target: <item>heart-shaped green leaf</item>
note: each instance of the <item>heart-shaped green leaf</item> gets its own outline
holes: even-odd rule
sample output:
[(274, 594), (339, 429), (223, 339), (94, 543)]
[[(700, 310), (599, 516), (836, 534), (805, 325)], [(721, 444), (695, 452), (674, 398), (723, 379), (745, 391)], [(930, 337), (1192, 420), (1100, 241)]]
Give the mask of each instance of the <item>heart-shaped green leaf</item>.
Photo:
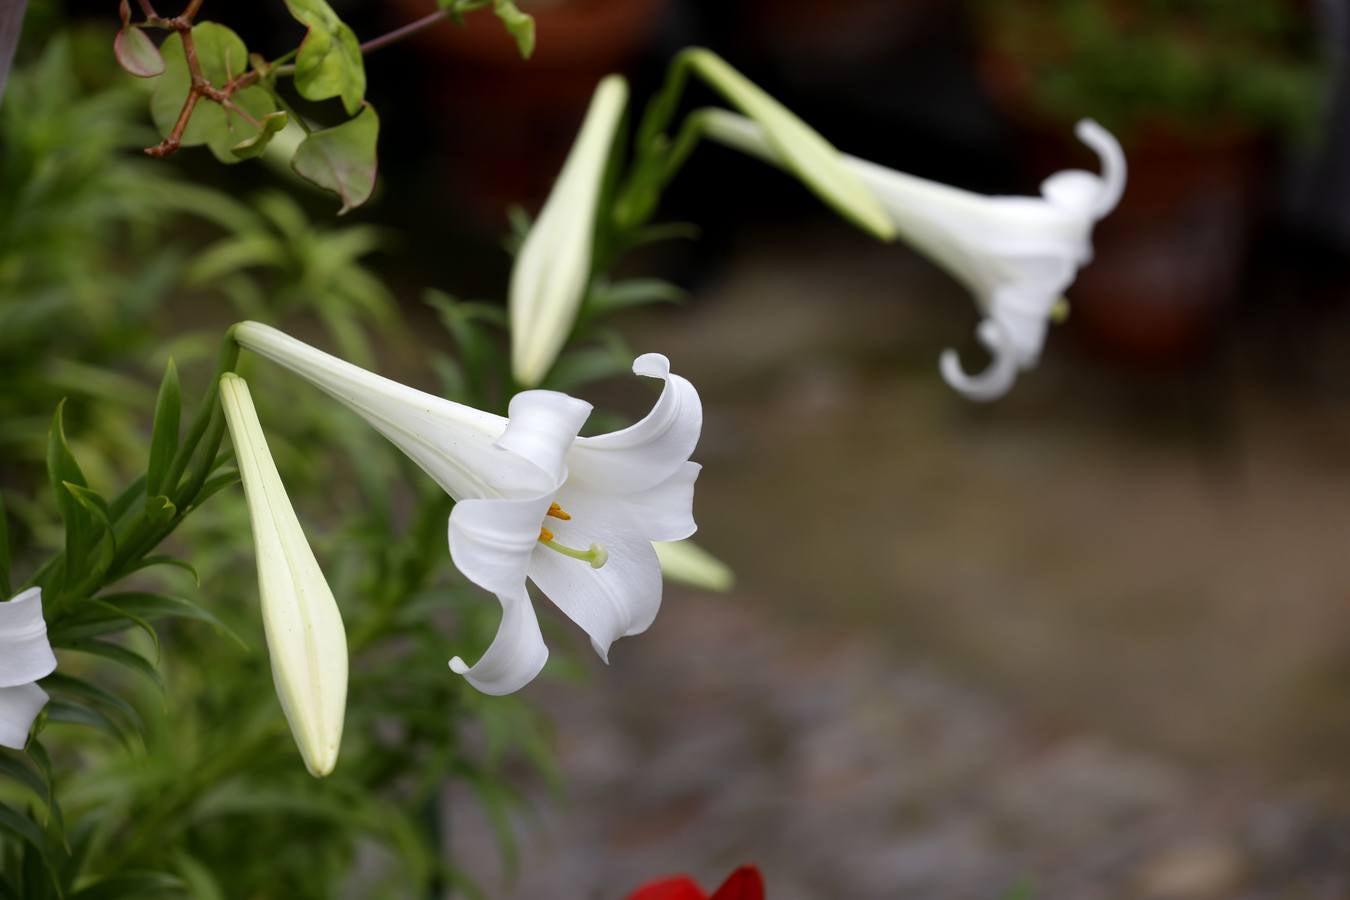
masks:
[[(199, 101), (180, 141), (184, 147), (206, 145), (221, 162), (231, 163), (240, 161), (233, 151), (235, 146), (258, 135), (265, 127), (263, 120), (276, 109), (274, 100), (262, 87), (252, 86), (232, 93), (229, 109), (207, 99)], [(232, 30), (212, 22), (203, 22), (192, 29), (193, 42), (204, 78), (217, 88), (222, 88), (246, 70), (248, 62), (247, 47)], [(151, 100), (152, 116), (162, 135), (168, 135), (173, 128), (191, 88), (191, 79), (184, 54), (180, 35), (174, 33), (160, 46), (165, 60), (165, 70), (158, 78)]]
[(379, 119), (372, 105), (367, 104), (357, 116), (338, 126), (311, 133), (301, 144), (292, 161), (292, 167), (300, 176), (325, 189), (338, 194), (342, 201), (341, 214), (364, 203), (373, 191), (377, 170), (377, 146)]
[(355, 34), (336, 14), (325, 0), (286, 0), (286, 5), (294, 18), (310, 29), (300, 46), (296, 60), (295, 85), (301, 96), (311, 100), (322, 100), (339, 96), (349, 115), (355, 115), (361, 107), (366, 85), (362, 54)]

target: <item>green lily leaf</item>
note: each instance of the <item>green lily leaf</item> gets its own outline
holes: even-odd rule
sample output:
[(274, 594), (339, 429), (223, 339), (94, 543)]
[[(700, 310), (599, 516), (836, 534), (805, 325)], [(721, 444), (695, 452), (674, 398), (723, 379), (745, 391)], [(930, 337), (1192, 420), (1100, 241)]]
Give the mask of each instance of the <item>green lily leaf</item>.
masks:
[(171, 357), (167, 364), (158, 394), (156, 403), (146, 480), (147, 497), (159, 494), (178, 444), (181, 409), (181, 390), (176, 367)]
[(342, 201), (341, 215), (364, 203), (373, 192), (377, 170), (377, 146), (379, 119), (373, 106), (367, 103), (360, 113), (343, 124), (312, 133), (301, 144), (292, 161), (292, 167), (300, 176), (325, 189), (338, 194)]
[(360, 110), (365, 93), (366, 81), (361, 50), (355, 34), (336, 14), (325, 0), (285, 0), (287, 8), (295, 19), (308, 27), (309, 31), (301, 43), (296, 61), (295, 85), (301, 96), (311, 101), (340, 97), (349, 115), (355, 115)]
[[(198, 102), (181, 140), (184, 147), (206, 145), (221, 162), (230, 163), (240, 161), (232, 148), (256, 136), (264, 127), (263, 120), (276, 109), (275, 102), (265, 89), (255, 85), (234, 92), (230, 99), (231, 109), (206, 99)], [(194, 27), (191, 33), (203, 75), (214, 87), (222, 88), (247, 70), (248, 52), (242, 40), (230, 29), (212, 22), (204, 22)], [(151, 113), (157, 127), (164, 136), (169, 134), (178, 118), (191, 87), (191, 79), (183, 51), (181, 36), (176, 33), (165, 40), (160, 49), (165, 59), (165, 70), (158, 78), (151, 100)]]

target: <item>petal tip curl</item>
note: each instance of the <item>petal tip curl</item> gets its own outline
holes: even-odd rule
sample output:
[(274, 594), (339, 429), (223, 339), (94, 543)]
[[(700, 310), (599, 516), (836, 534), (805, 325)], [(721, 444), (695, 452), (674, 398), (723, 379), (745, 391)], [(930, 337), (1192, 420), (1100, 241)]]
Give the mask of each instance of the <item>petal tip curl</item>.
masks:
[(671, 372), (671, 365), (668, 358), (662, 354), (654, 352), (640, 354), (633, 362), (632, 370), (636, 375), (663, 379), (668, 378)]
[(966, 373), (955, 350), (949, 348), (943, 352), (940, 358), (940, 370), (943, 378), (949, 386), (967, 398), (979, 402), (989, 402), (999, 399), (1008, 393), (1016, 379), (1018, 365), (1014, 348), (1004, 329), (994, 320), (987, 319), (981, 322), (977, 330), (977, 337), (994, 358), (984, 371), (973, 376)]
[(1085, 118), (1076, 123), (1075, 133), (1079, 140), (1097, 153), (1101, 162), (1101, 173), (1102, 189), (1094, 207), (1094, 214), (1099, 219), (1107, 215), (1117, 206), (1123, 193), (1127, 177), (1127, 163), (1121, 144), (1112, 134), (1093, 119)]

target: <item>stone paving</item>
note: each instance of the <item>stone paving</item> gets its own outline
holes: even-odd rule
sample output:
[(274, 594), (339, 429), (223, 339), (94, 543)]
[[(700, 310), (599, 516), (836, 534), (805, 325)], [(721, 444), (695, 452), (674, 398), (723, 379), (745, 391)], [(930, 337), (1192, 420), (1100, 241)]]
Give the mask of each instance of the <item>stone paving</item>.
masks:
[(1278, 790), (1232, 772), (1187, 767), (1092, 734), (1061, 731), (926, 662), (898, 661), (869, 638), (809, 635), (769, 626), (739, 603), (681, 593), (670, 597), (652, 634), (615, 647), (612, 666), (586, 683), (546, 686), (534, 694), (557, 717), (559, 762), (567, 783), (560, 797), (537, 785), (530, 793), (538, 815), (522, 822), (523, 856), (515, 879), (501, 876), (491, 829), (467, 794), (452, 798), (452, 833), (457, 859), (497, 898), (612, 898), (654, 874), (686, 868), (711, 885), (740, 861), (756, 860), (767, 874), (772, 900), (998, 900), (1021, 886), (1036, 898), (1198, 900), (1338, 900), (1350, 895), (1350, 813), (1293, 790)]

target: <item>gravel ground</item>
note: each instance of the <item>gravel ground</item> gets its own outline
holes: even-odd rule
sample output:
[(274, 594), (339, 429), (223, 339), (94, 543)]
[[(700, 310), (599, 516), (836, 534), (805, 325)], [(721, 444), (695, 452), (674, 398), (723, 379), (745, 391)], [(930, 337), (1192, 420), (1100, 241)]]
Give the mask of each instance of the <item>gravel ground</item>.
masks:
[(1063, 732), (924, 661), (898, 661), (869, 638), (809, 635), (766, 625), (752, 610), (729, 601), (676, 593), (650, 635), (615, 648), (613, 666), (587, 683), (543, 686), (536, 697), (557, 716), (560, 766), (568, 784), (560, 797), (538, 785), (529, 792), (539, 814), (523, 823), (523, 856), (515, 878), (502, 876), (490, 827), (467, 795), (452, 798), (454, 854), (495, 898), (622, 898), (625, 888), (670, 870), (688, 870), (711, 886), (740, 861), (755, 860), (766, 873), (772, 900), (991, 900), (1021, 887), (1046, 900), (1150, 898), (1173, 900), (1339, 900), (1350, 895), (1350, 808), (1338, 811), (1313, 792), (1271, 786), (1235, 772), (1188, 767), (1090, 733)]

